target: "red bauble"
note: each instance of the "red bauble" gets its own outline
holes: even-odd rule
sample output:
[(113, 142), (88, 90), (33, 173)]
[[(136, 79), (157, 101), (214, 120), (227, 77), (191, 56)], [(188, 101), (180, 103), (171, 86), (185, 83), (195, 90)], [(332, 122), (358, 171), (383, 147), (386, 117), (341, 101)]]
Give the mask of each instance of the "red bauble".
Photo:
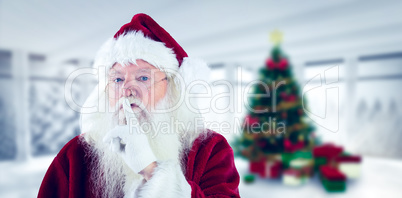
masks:
[(278, 69), (283, 71), (287, 69), (288, 63), (286, 59), (280, 59), (282, 60), (278, 63), (277, 67)]
[(286, 70), (288, 66), (288, 61), (284, 58), (279, 61), (280, 62), (275, 62), (271, 59), (267, 59), (266, 61), (266, 65), (269, 70), (272, 70), (277, 69), (282, 71)]
[(245, 120), (245, 122), (247, 125), (251, 125), (257, 123), (258, 123), (259, 119), (258, 121), (258, 118), (253, 117), (250, 115), (248, 115)]
[(266, 65), (269, 70), (274, 70), (275, 68), (275, 63), (276, 65), (275, 61), (274, 63), (272, 59), (267, 59), (266, 61)]
[(292, 145), (291, 141), (287, 139), (285, 139), (284, 144), (284, 146), (286, 150), (290, 149), (290, 148)]
[(284, 146), (285, 150), (289, 152), (293, 152), (301, 149), (304, 147), (304, 143), (301, 141), (297, 142), (299, 143), (293, 144), (292, 144), (290, 140), (286, 139), (284, 141)]
[(283, 100), (287, 100), (287, 93), (285, 92), (281, 92), (280, 95), (281, 99)]
[(294, 95), (289, 95), (287, 98), (288, 103), (289, 102), (293, 102), (296, 101), (296, 96)]
[(263, 139), (261, 139), (257, 141), (257, 145), (261, 148), (263, 148), (267, 145), (267, 141)]
[(293, 146), (295, 150), (299, 150), (303, 148), (304, 146), (304, 142), (303, 141), (299, 141), (298, 143)]

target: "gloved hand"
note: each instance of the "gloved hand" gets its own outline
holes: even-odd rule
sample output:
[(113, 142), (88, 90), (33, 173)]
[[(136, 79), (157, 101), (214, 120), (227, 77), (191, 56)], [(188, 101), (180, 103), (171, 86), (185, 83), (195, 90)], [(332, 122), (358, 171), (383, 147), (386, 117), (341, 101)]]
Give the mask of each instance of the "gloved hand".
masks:
[(123, 108), (127, 122), (127, 125), (119, 125), (107, 133), (103, 139), (104, 143), (109, 143), (111, 150), (119, 154), (125, 162), (135, 173), (139, 173), (141, 171), (146, 167), (152, 163), (157, 160), (149, 144), (147, 135), (144, 132), (140, 127), (132, 109), (127, 98), (123, 103)]

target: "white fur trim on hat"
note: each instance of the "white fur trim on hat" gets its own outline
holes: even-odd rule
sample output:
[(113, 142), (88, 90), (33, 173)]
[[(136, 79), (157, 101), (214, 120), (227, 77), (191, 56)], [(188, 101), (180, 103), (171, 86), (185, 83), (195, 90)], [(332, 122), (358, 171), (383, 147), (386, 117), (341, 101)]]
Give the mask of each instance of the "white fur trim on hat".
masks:
[(164, 43), (152, 40), (152, 39), (147, 37), (140, 31), (131, 31), (118, 37), (117, 39), (111, 38), (104, 43), (98, 52), (95, 59), (94, 66), (96, 68), (103, 66), (106, 67), (106, 72), (112, 67), (114, 63), (119, 63), (123, 65), (130, 63), (136, 63), (136, 59), (141, 59), (163, 71), (168, 70), (177, 71), (179, 66), (178, 60), (177, 60), (173, 50), (166, 47)]
[(209, 81), (210, 73), (210, 69), (206, 63), (200, 59), (186, 57), (185, 59), (184, 57), (182, 64), (179, 69), (179, 74), (181, 75), (182, 79), (177, 79), (184, 81), (184, 83), (186, 87), (192, 83), (193, 82), (198, 80), (201, 81), (207, 82)]

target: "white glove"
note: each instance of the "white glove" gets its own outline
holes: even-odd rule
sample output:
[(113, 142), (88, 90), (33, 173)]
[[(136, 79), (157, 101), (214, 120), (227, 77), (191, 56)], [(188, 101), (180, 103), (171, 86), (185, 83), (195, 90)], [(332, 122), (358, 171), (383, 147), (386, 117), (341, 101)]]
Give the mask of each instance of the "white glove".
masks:
[(103, 140), (105, 143), (109, 143), (111, 150), (119, 154), (125, 162), (135, 173), (139, 173), (141, 171), (146, 167), (153, 162), (157, 160), (149, 144), (147, 135), (143, 131), (138, 124), (138, 122), (135, 117), (128, 100), (126, 99), (123, 104), (123, 108), (127, 121), (127, 125), (117, 126), (106, 134)]

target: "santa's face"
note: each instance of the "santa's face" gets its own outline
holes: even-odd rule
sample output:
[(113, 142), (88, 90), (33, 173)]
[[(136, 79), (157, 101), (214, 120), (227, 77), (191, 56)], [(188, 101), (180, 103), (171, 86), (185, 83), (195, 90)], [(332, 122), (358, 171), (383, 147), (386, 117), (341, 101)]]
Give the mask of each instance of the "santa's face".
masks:
[[(169, 127), (166, 133), (158, 133), (159, 129), (152, 126), (161, 126), (159, 123), (168, 123), (173, 113), (162, 113), (152, 112), (152, 109), (166, 109), (170, 104), (172, 95), (170, 90), (174, 83), (169, 84), (165, 73), (148, 63), (142, 60), (137, 60), (135, 64), (122, 65), (117, 63), (111, 68), (108, 74), (108, 80), (106, 90), (102, 96), (106, 96), (106, 104), (109, 104), (109, 108), (113, 108), (113, 112), (106, 112), (102, 118), (96, 117), (91, 121), (90, 117), (85, 121), (89, 122), (94, 122), (88, 125), (94, 127), (89, 129), (85, 136), (91, 138), (92, 150), (90, 154), (99, 160), (92, 167), (93, 177), (92, 179), (96, 188), (101, 188), (104, 190), (97, 192), (101, 197), (113, 197), (121, 191), (128, 191), (132, 190), (132, 185), (137, 182), (141, 182), (142, 178), (128, 167), (120, 156), (110, 149), (110, 144), (103, 142), (103, 138), (115, 125), (116, 119), (120, 125), (128, 124), (124, 118), (123, 101), (127, 98), (130, 102), (132, 110), (136, 113), (140, 126), (151, 126), (145, 133), (148, 136), (149, 144), (157, 160), (179, 160), (179, 153), (181, 149), (181, 144), (178, 134)], [(145, 123), (150, 123), (150, 125), (142, 125)]]
[(156, 104), (166, 95), (167, 87), (167, 79), (166, 74), (147, 62), (142, 60), (137, 60), (135, 64), (122, 65), (117, 63), (113, 66), (109, 72), (108, 79), (107, 91), (109, 99), (109, 106), (119, 108), (115, 110), (121, 111), (122, 107), (123, 106), (118, 103), (121, 98), (131, 98), (131, 107), (134, 112), (141, 112), (143, 109), (139, 107), (140, 104), (151, 113), (151, 109), (154, 109)]

